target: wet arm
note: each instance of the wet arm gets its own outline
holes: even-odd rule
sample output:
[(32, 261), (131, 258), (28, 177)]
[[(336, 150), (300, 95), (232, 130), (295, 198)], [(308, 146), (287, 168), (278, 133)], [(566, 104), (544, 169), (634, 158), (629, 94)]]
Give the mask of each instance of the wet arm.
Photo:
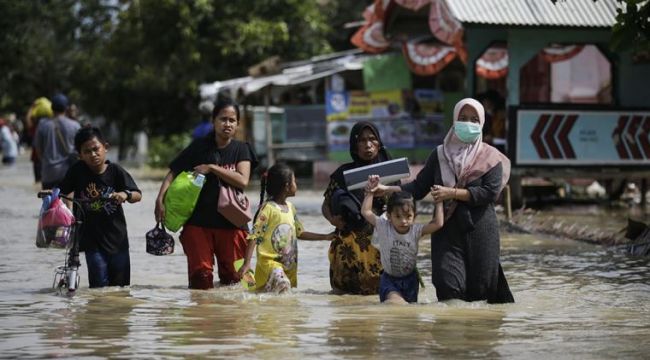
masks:
[(422, 231), (422, 235), (425, 235), (433, 233), (439, 230), (444, 224), (444, 216), (443, 203), (439, 202), (435, 204), (434, 218), (430, 222), (423, 227)]
[(141, 192), (137, 191), (133, 191), (132, 193), (131, 200), (127, 201), (130, 203), (135, 203), (141, 201), (142, 197), (142, 196)]
[(377, 217), (372, 210), (373, 193), (366, 191), (364, 199), (362, 203), (361, 212), (362, 215), (367, 222), (376, 227)]
[[(331, 191), (327, 191), (324, 198), (321, 208), (322, 215), (327, 219), (330, 224), (334, 226), (338, 229), (343, 229), (345, 226), (345, 222), (341, 216), (336, 216), (331, 213), (331, 209), (329, 204), (331, 199)], [(328, 187), (330, 190), (334, 186), (331, 181)]]
[(432, 193), (435, 201), (445, 201), (452, 200), (465, 202), (471, 206), (482, 206), (496, 201), (500, 190), (502, 173), (502, 165), (498, 164), (481, 177), (478, 185), (471, 185), (464, 188), (454, 188), (436, 185)]
[(420, 200), (428, 194), (432, 185), (434, 184), (435, 172), (438, 166), (438, 160), (437, 151), (435, 148), (428, 158), (423, 168), (418, 173), (416, 177), (412, 182), (402, 185), (400, 190), (403, 190), (411, 193), (416, 200)]
[(164, 198), (167, 191), (172, 182), (176, 175), (170, 170), (165, 177), (161, 185), (158, 195), (156, 199), (155, 210), (155, 217), (157, 222), (160, 222), (164, 220), (165, 207), (164, 206)]
[(249, 239), (247, 244), (247, 248), (244, 262), (240, 269), (238, 271), (239, 276), (241, 277), (250, 269), (252, 257), (256, 247), (256, 241), (253, 239)]
[(215, 164), (206, 164), (195, 167), (195, 171), (205, 174), (209, 172), (217, 176), (221, 181), (240, 189), (244, 189), (248, 186), (250, 177), (251, 165), (250, 161), (247, 160), (238, 162), (236, 166), (236, 171), (232, 171)]
[(332, 240), (334, 237), (334, 233), (324, 234), (316, 233), (305, 231), (304, 231), (297, 237), (301, 240)]

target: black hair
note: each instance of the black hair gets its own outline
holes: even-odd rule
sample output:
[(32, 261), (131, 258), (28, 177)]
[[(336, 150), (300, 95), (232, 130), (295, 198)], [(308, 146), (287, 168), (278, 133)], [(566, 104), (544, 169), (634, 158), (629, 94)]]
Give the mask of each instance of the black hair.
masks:
[(283, 163), (276, 163), (261, 175), (261, 184), (260, 199), (258, 209), (254, 217), (253, 222), (257, 219), (258, 214), (265, 200), (265, 195), (268, 194), (268, 196), (272, 198), (280, 194), (286, 185), (291, 182), (294, 172), (292, 168)]
[(416, 203), (412, 195), (405, 191), (399, 191), (391, 194), (387, 203), (387, 213), (392, 213), (394, 209), (407, 207), (412, 209), (415, 215), (416, 211)]
[(220, 97), (214, 105), (212, 113), (212, 120), (216, 119), (220, 112), (224, 109), (228, 107), (233, 107), (236, 113), (237, 122), (239, 123), (240, 119), (240, 114), (239, 105), (233, 100), (229, 98), (225, 97)]
[(292, 168), (283, 163), (277, 163), (267, 170), (266, 175), (262, 177), (261, 188), (262, 194), (263, 196), (265, 192), (270, 198), (281, 194), (287, 184), (291, 182), (294, 172)]
[(102, 144), (107, 144), (100, 130), (96, 127), (82, 127), (76, 134), (74, 140), (75, 149), (80, 153), (81, 151), (81, 147), (85, 142), (95, 138)]

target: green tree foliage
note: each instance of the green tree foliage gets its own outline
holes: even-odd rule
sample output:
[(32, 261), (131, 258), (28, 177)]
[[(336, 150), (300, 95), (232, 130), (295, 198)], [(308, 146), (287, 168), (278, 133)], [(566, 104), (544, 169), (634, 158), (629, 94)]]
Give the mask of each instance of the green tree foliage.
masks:
[(75, 46), (74, 42), (75, 30), (78, 24), (73, 15), (74, 0), (62, 0), (57, 2), (41, 1), (0, 1), (0, 48), (2, 52), (0, 56), (0, 109), (15, 109), (25, 108), (38, 96), (46, 95), (51, 96), (54, 92), (70, 87), (72, 62), (71, 53)]
[[(621, 5), (617, 10), (616, 23), (612, 30), (612, 38), (610, 42), (610, 47), (615, 51), (620, 51), (633, 50), (637, 52), (644, 52), (646, 53), (650, 51), (650, 1), (646, 0), (616, 0)], [(569, 0), (551, 0), (554, 4), (560, 1), (571, 1)], [(593, 0), (594, 2), (605, 0)]]
[(0, 1), (0, 48), (4, 50), (0, 60), (0, 110), (25, 111), (29, 103), (38, 96), (50, 96), (57, 91), (67, 92), (91, 116), (102, 116), (120, 128), (122, 150), (133, 132), (143, 129), (151, 135), (167, 135), (188, 130), (197, 119), (198, 87), (200, 83), (246, 75), (247, 67), (276, 54), (288, 61), (351, 47), (347, 41), (341, 41), (340, 22), (348, 18), (359, 18), (365, 4), (351, 6), (343, 0), (183, 0), (25, 0), (21, 1)]
[(611, 47), (615, 50), (626, 50), (631, 49), (637, 52), (650, 52), (650, 1), (644, 0), (620, 0), (624, 5), (624, 9), (618, 9), (617, 22), (614, 27), (612, 36)]

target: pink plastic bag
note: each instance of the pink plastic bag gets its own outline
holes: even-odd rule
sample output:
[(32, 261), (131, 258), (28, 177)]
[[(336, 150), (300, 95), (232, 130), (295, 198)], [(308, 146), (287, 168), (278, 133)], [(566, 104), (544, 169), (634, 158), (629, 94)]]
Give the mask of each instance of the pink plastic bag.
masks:
[(73, 214), (69, 208), (57, 197), (52, 202), (49, 208), (42, 214), (40, 224), (41, 228), (50, 227), (59, 227), (64, 226), (69, 227), (74, 223), (75, 219)]

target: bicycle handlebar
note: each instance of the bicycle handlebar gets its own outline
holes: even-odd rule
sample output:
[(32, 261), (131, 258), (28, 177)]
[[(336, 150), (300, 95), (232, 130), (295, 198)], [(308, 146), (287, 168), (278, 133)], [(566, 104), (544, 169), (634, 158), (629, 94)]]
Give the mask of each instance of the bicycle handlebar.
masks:
[[(42, 190), (37, 193), (37, 197), (42, 199), (43, 198), (48, 195), (52, 195), (52, 190)], [(76, 199), (71, 198), (60, 193), (59, 193), (58, 197), (63, 199), (71, 201), (75, 200)]]
[[(80, 203), (89, 203), (93, 201), (95, 199), (85, 199), (73, 198), (59, 193), (58, 197), (69, 201)], [(42, 190), (37, 193), (37, 197), (42, 199), (43, 198), (48, 195), (52, 195), (52, 190)], [(102, 197), (102, 199), (106, 200), (115, 201), (114, 199), (107, 197)]]

